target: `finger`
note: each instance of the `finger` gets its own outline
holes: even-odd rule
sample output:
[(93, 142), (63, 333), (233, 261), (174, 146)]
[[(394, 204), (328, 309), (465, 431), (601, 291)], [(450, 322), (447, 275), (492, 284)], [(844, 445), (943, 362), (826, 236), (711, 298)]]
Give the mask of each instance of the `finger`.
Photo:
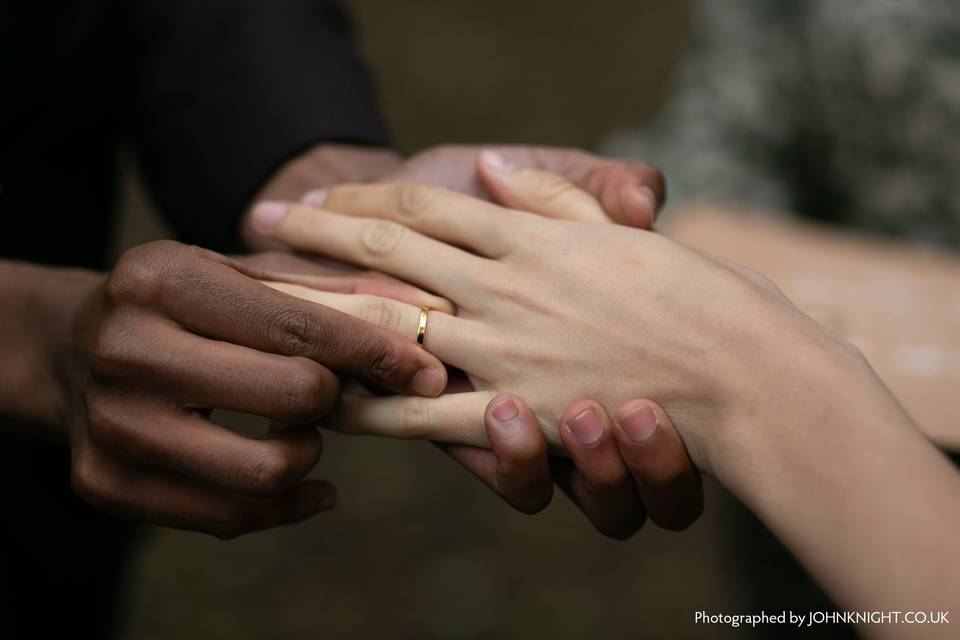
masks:
[(639, 493), (651, 519), (658, 525), (666, 529), (681, 530), (691, 525), (702, 513), (704, 501), (702, 481), (691, 461), (683, 443), (667, 415), (660, 406), (648, 400), (634, 400), (623, 405), (615, 415), (615, 434), (622, 457), (635, 479)]
[(492, 451), (464, 446), (439, 445), (449, 454), (470, 470), (514, 508), (529, 514), (539, 512), (548, 505), (552, 498), (553, 484), (548, 459), (547, 444), (537, 420), (528, 407), (516, 397), (509, 394), (499, 394), (487, 405), (484, 415), (484, 426)]
[(112, 387), (99, 390), (88, 406), (90, 435), (95, 442), (117, 452), (133, 463), (166, 468), (188, 477), (229, 491), (250, 495), (264, 495), (281, 492), (297, 483), (311, 471), (320, 458), (323, 448), (322, 438), (314, 425), (273, 432), (262, 438), (252, 438), (215, 424), (198, 412), (172, 408), (160, 402), (142, 398), (131, 399), (124, 390)]
[(645, 522), (646, 514), (634, 481), (620, 454), (609, 417), (604, 409), (595, 402), (584, 400), (572, 404), (561, 419), (560, 436), (570, 455), (576, 472), (568, 476), (569, 491), (574, 501), (598, 530), (605, 535), (618, 539), (626, 539), (638, 531)]
[[(107, 284), (108, 297), (139, 303), (148, 308), (158, 308), (193, 333), (271, 353), (309, 358), (337, 371), (345, 372), (391, 390), (432, 396), (441, 393), (446, 383), (446, 372), (439, 360), (402, 337), (336, 311), (274, 291), (238, 271), (238, 266), (227, 258), (205, 250), (169, 243), (152, 243), (140, 256), (135, 248), (124, 255), (137, 266), (125, 269), (118, 265)], [(125, 328), (117, 324), (117, 331), (122, 335)]]
[(322, 481), (303, 482), (277, 495), (262, 497), (243, 496), (214, 488), (196, 485), (176, 475), (132, 466), (104, 457), (99, 457), (94, 461), (74, 460), (72, 483), (75, 491), (90, 504), (117, 517), (154, 523), (159, 525), (207, 533), (226, 539), (247, 533), (301, 521), (319, 512), (333, 508), (337, 502), (334, 486)]
[(518, 210), (527, 211), (546, 217), (591, 222), (610, 222), (609, 218), (597, 200), (589, 193), (583, 190), (559, 174), (539, 170), (519, 168), (510, 163), (499, 153), (487, 150), (478, 155), (478, 172), (485, 186), (497, 202)]
[(150, 340), (159, 347), (139, 350), (134, 358), (121, 350), (112, 355), (100, 353), (94, 367), (95, 375), (130, 383), (137, 382), (176, 400), (185, 407), (223, 409), (251, 414), (286, 423), (303, 424), (315, 420), (329, 411), (339, 399), (340, 385), (337, 376), (324, 366), (307, 358), (282, 356), (220, 341), (213, 341), (190, 333), (175, 325), (156, 322), (150, 325)]
[[(421, 308), (384, 298), (368, 295), (331, 293), (285, 283), (265, 282), (266, 285), (294, 296), (335, 309), (415, 341), (419, 330)], [(427, 329), (424, 333), (423, 347), (448, 364), (460, 369), (473, 370), (473, 366), (481, 363), (484, 358), (478, 355), (481, 351), (478, 342), (486, 343), (484, 327), (481, 323), (461, 318), (431, 309), (427, 316)]]
[(563, 149), (516, 147), (501, 147), (496, 149), (508, 162), (517, 166), (535, 168), (559, 174), (590, 193), (599, 201), (607, 216), (615, 222), (643, 229), (652, 228), (656, 213), (663, 205), (666, 199), (666, 188), (662, 173), (655, 167), (647, 163), (623, 160), (611, 160), (577, 150)]
[[(388, 219), (356, 217), (294, 204), (262, 203), (253, 212), (260, 232), (282, 240), (297, 249), (314, 252), (392, 275), (445, 296), (458, 306), (476, 296), (477, 289), (474, 285), (480, 272), (493, 267), (494, 263), (417, 232), (400, 223)], [(382, 216), (389, 216), (389, 211), (383, 211)], [(268, 214), (274, 217), (267, 223)]]
[(361, 271), (354, 269), (337, 269), (329, 268), (324, 272), (308, 272), (296, 271), (289, 268), (267, 268), (245, 264), (245, 272), (255, 279), (291, 283), (320, 290), (344, 293), (361, 293), (386, 297), (418, 306), (425, 306), (452, 314), (456, 312), (454, 306), (446, 299), (387, 275), (370, 271)]
[(665, 180), (659, 170), (649, 164), (622, 160), (607, 160), (590, 156), (591, 160), (578, 170), (579, 177), (567, 176), (596, 197), (600, 202), (604, 210), (614, 222), (642, 229), (652, 229), (657, 213), (664, 203), (666, 198)]
[(323, 198), (323, 209), (351, 216), (389, 219), (436, 239), (468, 249), (487, 257), (500, 257), (509, 251), (515, 244), (509, 234), (504, 233), (504, 221), (521, 217), (515, 212), (485, 201), (435, 186), (412, 183), (345, 185), (333, 188), (320, 195), (315, 195), (310, 202), (316, 208)]
[(346, 433), (365, 435), (375, 435), (403, 439), (429, 440), (450, 444), (466, 445), (490, 449), (491, 445), (484, 427), (484, 414), (486, 406), (493, 396), (493, 392), (477, 391), (465, 393), (449, 394), (431, 399), (399, 396), (373, 397), (344, 394), (335, 410), (320, 421), (321, 426)]

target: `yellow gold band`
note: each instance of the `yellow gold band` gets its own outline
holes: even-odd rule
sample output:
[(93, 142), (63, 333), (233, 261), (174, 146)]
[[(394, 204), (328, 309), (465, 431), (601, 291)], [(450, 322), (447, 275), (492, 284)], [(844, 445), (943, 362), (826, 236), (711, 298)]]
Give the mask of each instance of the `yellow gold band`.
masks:
[(419, 346), (423, 348), (427, 324), (428, 313), (432, 309), (428, 306), (425, 305), (420, 308), (420, 314), (416, 340)]

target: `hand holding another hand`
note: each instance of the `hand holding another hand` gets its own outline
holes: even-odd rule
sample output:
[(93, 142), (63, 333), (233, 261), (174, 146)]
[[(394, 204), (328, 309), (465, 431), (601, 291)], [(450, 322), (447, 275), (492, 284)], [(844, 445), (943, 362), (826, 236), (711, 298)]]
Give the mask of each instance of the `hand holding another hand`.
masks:
[[(496, 179), (509, 185), (529, 212), (493, 205), (434, 187), (405, 184), (337, 187), (328, 191), (323, 209), (292, 205), (262, 226), (262, 231), (293, 246), (389, 273), (447, 297), (459, 308), (456, 316), (432, 312), (425, 347), (443, 360), (467, 372), (478, 391), (430, 399), (346, 397), (330, 423), (350, 431), (488, 446), (479, 416), (495, 391), (508, 390), (528, 400), (554, 449), (563, 449), (559, 426), (569, 398), (593, 398), (610, 411), (634, 396), (656, 398), (679, 426), (696, 465), (713, 472), (712, 457), (747, 412), (763, 410), (766, 396), (776, 394), (781, 355), (764, 348), (774, 332), (784, 331), (798, 339), (797, 367), (810, 364), (803, 356), (836, 352), (839, 345), (755, 274), (715, 261), (653, 233), (593, 222), (602, 208), (593, 197), (568, 183), (532, 170), (496, 171)], [(404, 335), (415, 336), (419, 310), (408, 305), (377, 300), (383, 321)], [(363, 317), (370, 301), (301, 290), (291, 292)]]
[[(322, 454), (322, 441), (315, 425), (338, 401), (341, 387), (333, 368), (398, 392), (439, 394), (447, 382), (445, 370), (434, 357), (398, 336), (333, 310), (291, 298), (261, 285), (256, 278), (269, 276), (269, 271), (245, 265), (203, 249), (165, 241), (138, 246), (125, 254), (107, 278), (93, 277), (78, 298), (72, 330), (57, 357), (60, 385), (58, 408), (71, 445), (73, 486), (81, 497), (111, 514), (228, 537), (297, 520), (332, 506), (336, 495), (329, 483), (303, 480)], [(337, 290), (357, 290), (397, 296), (414, 304), (445, 304), (440, 299), (383, 277), (316, 270), (303, 281)], [(208, 416), (216, 407), (270, 418), (276, 427), (263, 438), (252, 438), (214, 424)]]

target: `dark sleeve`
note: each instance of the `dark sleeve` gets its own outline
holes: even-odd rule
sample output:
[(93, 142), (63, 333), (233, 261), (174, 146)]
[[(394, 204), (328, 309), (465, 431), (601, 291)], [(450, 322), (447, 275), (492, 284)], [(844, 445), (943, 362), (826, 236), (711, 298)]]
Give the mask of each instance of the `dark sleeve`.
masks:
[(239, 216), (250, 198), (285, 160), (321, 141), (386, 146), (387, 141), (364, 70), (352, 49), (344, 13), (336, 0), (137, 0), (131, 14), (131, 132), (149, 188), (177, 234), (183, 240), (222, 250), (235, 247)]

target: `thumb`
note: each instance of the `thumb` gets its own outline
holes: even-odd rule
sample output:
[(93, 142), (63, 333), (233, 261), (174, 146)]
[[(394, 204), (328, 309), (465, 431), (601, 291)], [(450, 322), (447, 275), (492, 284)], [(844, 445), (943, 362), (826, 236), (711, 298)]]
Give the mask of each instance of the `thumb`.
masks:
[(694, 522), (702, 512), (704, 503), (702, 480), (692, 463), (684, 444), (665, 411), (658, 405), (648, 400), (634, 400), (623, 404), (614, 416), (616, 440), (622, 457), (635, 480), (638, 491), (650, 517), (658, 526), (673, 530), (682, 530)]
[(549, 218), (574, 220), (586, 222), (608, 222), (610, 221), (597, 199), (559, 174), (541, 170), (517, 167), (498, 152), (487, 150), (478, 155), (477, 168), (482, 182), (496, 202), (511, 208), (534, 213)]

